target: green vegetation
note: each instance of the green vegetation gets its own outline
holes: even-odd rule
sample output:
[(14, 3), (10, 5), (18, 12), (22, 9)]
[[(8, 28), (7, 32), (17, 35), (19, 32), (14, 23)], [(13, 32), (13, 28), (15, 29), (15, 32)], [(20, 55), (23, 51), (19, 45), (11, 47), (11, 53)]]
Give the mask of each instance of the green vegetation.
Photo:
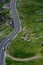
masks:
[[(17, 8), (19, 14), (20, 20), (22, 27), (22, 28), (21, 32), (20, 32), (15, 40), (13, 38), (13, 41), (12, 41), (10, 46), (8, 47), (7, 52), (8, 53), (13, 56), (15, 57), (22, 58), (33, 57), (31, 56), (40, 55), (38, 56), (43, 55), (43, 46), (41, 44), (43, 41), (43, 14), (37, 13), (40, 12), (38, 11), (43, 12), (43, 5), (42, 4), (40, 5), (35, 4), (37, 3), (33, 4), (33, 2), (30, 2), (34, 0), (21, 0), (19, 1), (17, 0), (17, 3), (18, 4), (19, 3), (20, 5), (19, 4), (20, 8), (19, 9), (18, 5), (17, 5)], [(21, 16), (22, 14), (22, 18)], [(42, 20), (42, 21), (41, 22), (41, 20)], [(12, 52), (13, 52), (13, 53), (12, 54)]]
[(3, 7), (4, 4), (2, 3), (0, 3), (0, 8)]
[(12, 19), (10, 15), (10, 9), (3, 9), (2, 7), (2, 11), (0, 13), (0, 38), (4, 38), (14, 29), (10, 27), (9, 24), (9, 23)]
[(6, 65), (43, 65), (43, 59), (31, 60), (32, 61), (22, 62), (14, 61), (9, 58), (7, 58), (6, 61)]
[(42, 55), (43, 57), (43, 48), (41, 48), (40, 52)]
[[(41, 49), (42, 50), (43, 50), (43, 46), (42, 48), (41, 43), (42, 40), (41, 39), (39, 40), (28, 41), (30, 42), (26, 41), (23, 40), (25, 39), (21, 39), (21, 35), (22, 37), (23, 35), (21, 32), (16, 39), (15, 38), (15, 42), (14, 40), (12, 41), (10, 46), (8, 48), (7, 53), (8, 53), (13, 56), (16, 57), (23, 58), (27, 58), (33, 56), (37, 54), (40, 55), (40, 47)], [(12, 52), (13, 52), (13, 53), (12, 54)]]
[(43, 3), (43, 0), (32, 0), (39, 3)]
[(5, 27), (0, 29), (4, 31), (1, 31), (0, 34), (0, 40), (2, 38), (6, 38), (6, 36), (7, 36), (13, 31), (13, 27), (12, 29), (9, 25), (2, 26)]
[[(25, 2), (31, 4), (43, 5), (43, 0), (26, 0), (28, 1), (25, 0), (24, 1), (23, 3), (25, 3)], [(23, 1), (23, 0), (22, 0), (22, 1)]]
[(0, 2), (0, 7), (1, 9), (4, 5), (5, 4), (10, 2), (10, 0), (6, 0), (4, 1), (2, 0), (2, 2)]
[(0, 13), (0, 25), (1, 25), (7, 21), (7, 20), (11, 20), (8, 18), (10, 18), (9, 13), (10, 15), (10, 10), (8, 9), (3, 9), (2, 7), (2, 11)]
[(5, 4), (6, 3), (9, 3), (10, 1), (11, 0), (6, 0)]
[(2, 1), (4, 0), (1, 1), (3, 2), (0, 2), (0, 39), (5, 38), (6, 38), (6, 36), (10, 34), (10, 31), (11, 33), (13, 29), (9, 24), (9, 23), (12, 19), (10, 12), (10, 9), (4, 8), (3, 9), (4, 4), (9, 3), (11, 1), (9, 0)]

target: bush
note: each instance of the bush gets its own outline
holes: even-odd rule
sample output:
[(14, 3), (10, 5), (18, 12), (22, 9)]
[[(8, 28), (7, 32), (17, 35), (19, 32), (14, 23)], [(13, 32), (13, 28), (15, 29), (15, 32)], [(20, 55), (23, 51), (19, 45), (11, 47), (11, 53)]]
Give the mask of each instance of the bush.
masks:
[(18, 50), (14, 53), (14, 57), (23, 58), (27, 58), (35, 56), (35, 53), (34, 52), (26, 53), (20, 50)]

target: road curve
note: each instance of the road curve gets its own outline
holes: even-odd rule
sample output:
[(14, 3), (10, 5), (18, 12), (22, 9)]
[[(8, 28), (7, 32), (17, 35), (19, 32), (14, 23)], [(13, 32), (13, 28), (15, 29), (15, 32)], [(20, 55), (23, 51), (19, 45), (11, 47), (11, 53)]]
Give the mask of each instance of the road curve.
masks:
[(19, 18), (16, 8), (16, 0), (11, 0), (10, 4), (10, 8), (11, 10), (14, 23), (14, 29), (12, 33), (5, 39), (1, 42), (0, 49), (0, 65), (4, 65), (4, 57), (5, 51), (4, 51), (1, 49), (6, 48), (9, 43), (8, 42), (12, 40), (12, 38), (16, 36), (20, 30), (20, 25)]

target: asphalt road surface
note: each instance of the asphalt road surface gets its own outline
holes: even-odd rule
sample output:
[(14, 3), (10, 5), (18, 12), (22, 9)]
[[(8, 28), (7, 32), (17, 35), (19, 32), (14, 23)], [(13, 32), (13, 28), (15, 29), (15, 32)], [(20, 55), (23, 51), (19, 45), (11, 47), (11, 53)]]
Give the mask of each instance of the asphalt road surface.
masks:
[(8, 44), (9, 44), (8, 41), (9, 43), (12, 39), (12, 38), (16, 36), (16, 35), (20, 30), (20, 24), (18, 14), (16, 8), (16, 0), (11, 0), (10, 4), (10, 8), (11, 10), (14, 23), (14, 29), (12, 33), (11, 31), (11, 34), (5, 39), (1, 42), (0, 47), (0, 65), (4, 65), (4, 60), (5, 50)]

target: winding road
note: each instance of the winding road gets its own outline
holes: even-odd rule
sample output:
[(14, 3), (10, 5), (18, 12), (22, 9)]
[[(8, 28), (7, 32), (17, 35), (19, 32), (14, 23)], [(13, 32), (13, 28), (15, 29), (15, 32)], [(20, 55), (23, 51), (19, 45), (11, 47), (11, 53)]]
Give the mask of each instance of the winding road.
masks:
[(11, 10), (14, 23), (14, 29), (12, 33), (11, 31), (11, 34), (5, 39), (1, 42), (0, 47), (0, 65), (4, 65), (4, 60), (5, 56), (4, 58), (5, 52), (6, 51), (2, 49), (6, 49), (6, 48), (9, 43), (7, 42), (9, 42), (13, 39), (12, 38), (16, 36), (20, 30), (20, 25), (19, 18), (16, 8), (16, 0), (11, 0), (10, 4), (10, 8)]
[[(20, 24), (19, 20), (20, 22), (19, 18), (16, 8), (16, 0), (11, 0), (10, 4), (10, 8), (11, 10), (14, 23), (14, 29), (12, 33), (11, 31), (11, 34), (5, 39), (1, 42), (0, 47), (0, 65), (6, 65), (4, 64), (5, 60), (5, 52), (6, 48), (9, 43), (7, 42), (10, 42), (12, 39), (13, 38), (20, 32)], [(29, 58), (19, 59), (21, 58), (15, 58), (7, 54), (7, 57), (9, 57), (14, 60), (19, 61), (27, 61), (39, 58), (43, 58), (43, 56), (36, 56)], [(5, 50), (3, 50), (4, 47)]]

